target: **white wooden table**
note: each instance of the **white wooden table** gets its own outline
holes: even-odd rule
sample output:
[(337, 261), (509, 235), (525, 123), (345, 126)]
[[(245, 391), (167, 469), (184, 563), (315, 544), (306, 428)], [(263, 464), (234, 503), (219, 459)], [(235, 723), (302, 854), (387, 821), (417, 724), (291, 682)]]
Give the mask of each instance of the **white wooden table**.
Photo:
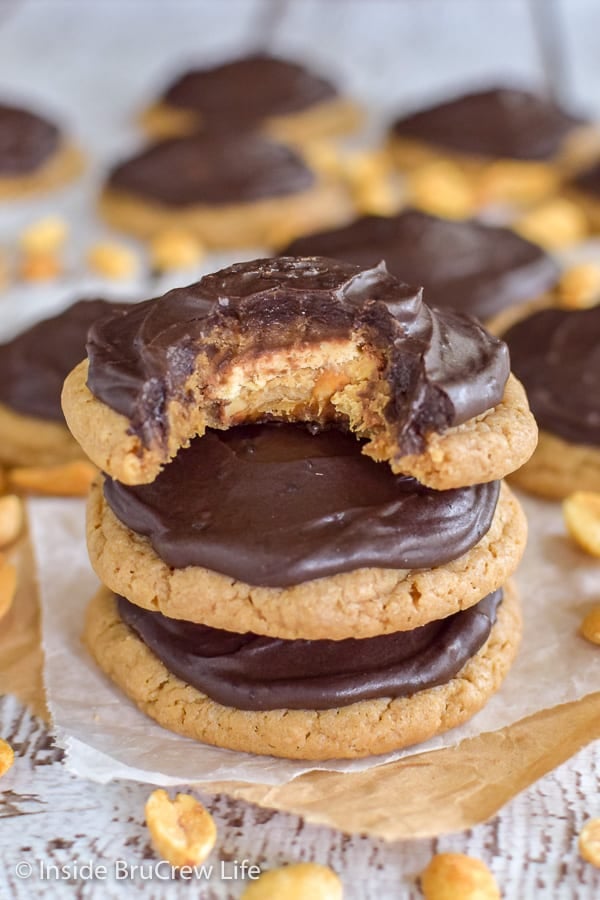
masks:
[[(577, 833), (588, 816), (600, 816), (600, 741), (590, 746), (509, 803), (493, 820), (466, 832), (437, 839), (387, 843), (365, 837), (351, 837), (329, 829), (305, 824), (299, 817), (270, 811), (222, 796), (199, 795), (216, 818), (219, 839), (209, 862), (215, 866), (212, 878), (194, 883), (145, 879), (131, 868), (139, 864), (147, 878), (156, 862), (144, 823), (144, 803), (152, 787), (126, 781), (100, 785), (70, 776), (45, 724), (31, 715), (11, 696), (0, 701), (0, 732), (16, 749), (15, 767), (2, 778), (2, 801), (0, 805), (0, 899), (39, 898), (97, 900), (128, 897), (160, 898), (201, 897), (205, 900), (234, 900), (241, 895), (242, 882), (232, 879), (236, 859), (266, 868), (294, 861), (314, 860), (331, 866), (343, 878), (345, 900), (410, 900), (421, 897), (415, 879), (435, 851), (461, 851), (484, 859), (494, 872), (506, 900), (596, 900), (600, 897), (600, 871), (580, 859), (577, 850)], [(55, 881), (53, 867), (87, 864), (107, 868), (107, 880), (64, 877)], [(389, 798), (401, 810), (402, 798)], [(115, 880), (116, 872), (132, 876)]]

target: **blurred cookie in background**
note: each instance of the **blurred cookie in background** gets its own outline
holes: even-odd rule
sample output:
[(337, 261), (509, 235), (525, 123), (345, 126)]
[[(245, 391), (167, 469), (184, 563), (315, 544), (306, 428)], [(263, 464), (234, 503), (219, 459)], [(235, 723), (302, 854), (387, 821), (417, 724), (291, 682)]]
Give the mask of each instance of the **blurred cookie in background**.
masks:
[(281, 141), (302, 144), (311, 140), (348, 134), (361, 125), (363, 114), (356, 103), (340, 94), (333, 83), (298, 63), (258, 52), (204, 68), (194, 68), (182, 73), (141, 116), (142, 126), (151, 137), (160, 138), (186, 134), (199, 130), (216, 131), (235, 131), (259, 128)]
[(297, 151), (258, 132), (236, 134), (205, 133), (170, 139), (154, 144), (117, 166), (110, 172), (100, 199), (100, 211), (110, 225), (146, 240), (169, 228), (184, 228), (197, 236), (208, 249), (256, 246), (278, 246), (301, 233), (346, 221), (352, 210), (347, 190), (334, 179), (316, 173)]
[(51, 190), (77, 177), (83, 168), (83, 157), (77, 148), (56, 124), (34, 112), (17, 106), (0, 103), (0, 201), (11, 200)]

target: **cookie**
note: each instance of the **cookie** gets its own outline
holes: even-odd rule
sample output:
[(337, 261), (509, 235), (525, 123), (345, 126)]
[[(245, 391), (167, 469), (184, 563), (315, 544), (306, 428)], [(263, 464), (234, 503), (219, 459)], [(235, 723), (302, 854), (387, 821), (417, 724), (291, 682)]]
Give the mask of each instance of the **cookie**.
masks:
[(103, 316), (126, 306), (99, 299), (78, 301), (56, 315), (37, 323), (0, 347), (0, 463), (11, 466), (52, 465), (80, 458), (84, 455), (65, 425), (60, 402), (62, 386), (65, 376), (84, 355), (87, 332), (92, 323)]
[(0, 200), (10, 200), (50, 190), (78, 176), (83, 168), (83, 160), (79, 150), (62, 135), (56, 125), (35, 113), (12, 105), (0, 104)]
[(210, 427), (219, 429), (260, 420), (306, 421), (317, 427), (332, 424), (348, 428), (366, 441), (363, 452), (432, 488), (445, 489), (496, 480), (523, 464), (536, 444), (536, 429), (522, 388), (509, 374), (507, 348), (473, 320), (448, 311), (429, 309), (422, 301), (421, 291), (399, 283), (382, 265), (370, 270), (322, 258), (284, 258), (238, 264), (145, 304), (90, 331), (89, 358), (66, 378), (62, 405), (70, 429), (92, 460), (111, 476), (127, 484), (151, 482), (179, 448)]
[(253, 586), (204, 567), (190, 566), (178, 569), (167, 565), (154, 550), (149, 540), (122, 524), (105, 501), (100, 482), (93, 486), (88, 502), (87, 537), (90, 560), (100, 579), (110, 588), (141, 607), (159, 611), (167, 616), (227, 629), (234, 624), (236, 629), (288, 639), (302, 637), (307, 639), (365, 637), (402, 630), (409, 630), (472, 605), (502, 585), (515, 570), (521, 558), (526, 542), (526, 521), (520, 506), (507, 487), (503, 485), (491, 527), (476, 545), (455, 560), (431, 569), (403, 570), (367, 567), (297, 584), (284, 588)]
[(455, 189), (470, 195), (464, 202), (464, 215), (471, 213), (486, 203), (502, 201), (521, 203), (533, 202), (553, 192), (568, 173), (581, 167), (599, 146), (600, 136), (596, 128), (559, 107), (552, 100), (525, 91), (505, 88), (493, 88), (452, 98), (397, 119), (390, 128), (390, 151), (399, 167), (409, 172), (443, 161), (449, 162), (456, 173)]
[(363, 116), (358, 106), (350, 100), (339, 95), (333, 84), (297, 63), (261, 53), (254, 53), (207, 68), (195, 69), (184, 72), (169, 85), (160, 98), (143, 113), (141, 121), (144, 128), (154, 139), (190, 134), (200, 130), (237, 132), (250, 129), (260, 129), (281, 141), (301, 144), (314, 140), (346, 134), (356, 129), (361, 123)]
[(214, 132), (166, 140), (151, 146), (113, 169), (108, 178), (100, 199), (100, 211), (110, 225), (146, 240), (158, 232), (174, 227), (182, 227), (196, 234), (207, 247), (218, 249), (251, 246), (270, 246), (277, 235), (295, 236), (309, 230), (342, 221), (350, 213), (350, 202), (345, 191), (339, 184), (316, 175), (295, 150), (256, 132), (221, 134)]
[(512, 363), (527, 391), (532, 410), (541, 429), (540, 443), (524, 471), (515, 477), (515, 482), (526, 489), (549, 497), (560, 498), (576, 490), (599, 490), (600, 481), (600, 305), (589, 309), (575, 310), (551, 309), (541, 310), (515, 324), (504, 335), (510, 349)]
[(566, 185), (566, 194), (572, 199), (583, 209), (591, 229), (595, 232), (600, 231), (600, 162), (596, 162), (594, 165), (579, 174)]
[(508, 584), (497, 612), (497, 618), (485, 643), (448, 682), (404, 696), (362, 700), (345, 706), (323, 709), (286, 709), (250, 710), (225, 706), (173, 675), (132, 629), (121, 619), (116, 597), (103, 587), (88, 607), (84, 638), (86, 645), (101, 668), (141, 709), (164, 727), (203, 742), (240, 751), (302, 759), (354, 758), (388, 752), (415, 744), (455, 727), (473, 716), (499, 687), (515, 656), (521, 633), (520, 609), (514, 588)]
[(475, 221), (451, 221), (410, 209), (395, 216), (364, 216), (340, 228), (299, 237), (280, 252), (284, 256), (321, 256), (343, 260), (364, 267), (376, 265), (383, 258), (390, 272), (404, 283), (424, 285), (427, 303), (435, 307), (451, 308), (486, 321), (530, 302), (552, 290), (559, 279), (559, 269), (555, 261), (539, 247), (506, 228), (489, 226)]

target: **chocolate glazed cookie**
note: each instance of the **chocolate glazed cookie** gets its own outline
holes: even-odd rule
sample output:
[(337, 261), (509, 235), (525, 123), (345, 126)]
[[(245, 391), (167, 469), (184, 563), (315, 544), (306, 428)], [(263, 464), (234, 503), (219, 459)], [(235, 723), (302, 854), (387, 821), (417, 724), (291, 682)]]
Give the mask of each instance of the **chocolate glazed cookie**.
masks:
[(526, 466), (513, 476), (515, 482), (527, 490), (554, 498), (561, 498), (576, 490), (600, 491), (600, 306), (591, 309), (572, 311), (553, 309), (540, 311), (516, 324), (505, 335), (515, 370), (525, 385), (533, 411), (541, 430), (538, 448)]
[(537, 436), (520, 384), (510, 377), (507, 348), (473, 320), (448, 311), (431, 310), (423, 303), (421, 291), (399, 283), (382, 265), (368, 270), (326, 259), (288, 257), (238, 264), (136, 308), (90, 333), (89, 360), (68, 376), (63, 393), (63, 407), (72, 432), (95, 462), (110, 475), (127, 484), (150, 482), (181, 446), (210, 427), (221, 429), (258, 420), (306, 421), (320, 427), (335, 423), (367, 440), (362, 451), (376, 460), (389, 462), (394, 472), (411, 475), (432, 488), (444, 489), (497, 480), (529, 458)]

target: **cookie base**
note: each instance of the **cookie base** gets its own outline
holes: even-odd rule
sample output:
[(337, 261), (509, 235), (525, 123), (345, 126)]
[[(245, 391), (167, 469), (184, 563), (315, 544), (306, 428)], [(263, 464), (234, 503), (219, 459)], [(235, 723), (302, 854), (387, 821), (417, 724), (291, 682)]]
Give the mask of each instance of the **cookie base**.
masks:
[(83, 452), (68, 430), (65, 424), (23, 415), (0, 403), (0, 433), (2, 437), (0, 444), (0, 464), (7, 466), (42, 466), (60, 464), (84, 458)]
[(470, 551), (453, 561), (434, 569), (413, 571), (369, 568), (339, 574), (284, 588), (251, 586), (209, 569), (192, 566), (182, 569), (172, 569), (161, 560), (146, 537), (137, 534), (121, 523), (104, 500), (101, 483), (99, 479), (92, 487), (88, 503), (87, 531), (88, 551), (93, 566), (101, 582), (136, 605), (168, 616), (228, 630), (234, 622), (237, 630), (286, 639), (325, 639), (362, 638), (412, 629), (471, 606), (503, 585), (516, 569), (525, 547), (527, 530), (525, 517), (518, 501), (504, 484), (490, 530)]
[(330, 710), (302, 710), (244, 711), (222, 706), (174, 676), (119, 617), (115, 596), (102, 587), (88, 606), (84, 636), (86, 645), (100, 667), (134, 702), (139, 708), (165, 728), (205, 743), (244, 752), (306, 760), (349, 759), (386, 753), (414, 745), (462, 724), (478, 712), (499, 687), (515, 657), (522, 631), (520, 610), (515, 588), (509, 582), (498, 614), (498, 618), (486, 643), (452, 681), (405, 698), (369, 700)]
[(77, 147), (65, 142), (40, 168), (33, 172), (25, 175), (10, 177), (0, 177), (0, 201), (11, 200), (52, 190), (74, 179), (80, 175), (84, 167), (84, 157)]
[(575, 491), (585, 491), (600, 492), (600, 448), (584, 445), (572, 444), (551, 433), (540, 431), (538, 446), (531, 459), (519, 470), (510, 476), (511, 483), (527, 492), (550, 499), (563, 499)]

